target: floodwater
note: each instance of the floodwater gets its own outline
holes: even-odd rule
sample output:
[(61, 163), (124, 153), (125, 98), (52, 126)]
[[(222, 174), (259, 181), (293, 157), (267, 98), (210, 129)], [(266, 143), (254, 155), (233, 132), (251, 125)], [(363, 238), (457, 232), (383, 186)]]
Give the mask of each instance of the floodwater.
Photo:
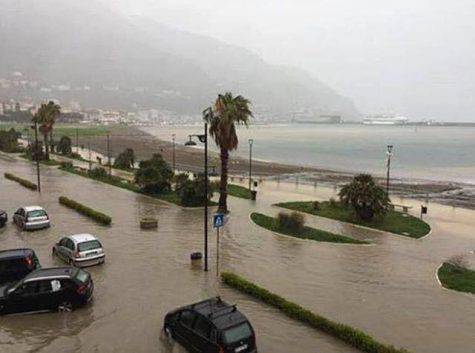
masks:
[[(40, 204), (50, 212), (53, 225), (50, 229), (34, 232), (21, 232), (10, 223), (0, 231), (0, 249), (28, 246), (34, 249), (44, 267), (64, 265), (51, 256), (51, 247), (62, 235), (83, 232), (95, 233), (103, 242), (107, 258), (104, 266), (90, 268), (95, 284), (94, 302), (90, 305), (70, 313), (55, 313), (0, 317), (0, 353), (40, 352), (184, 352), (183, 348), (159, 338), (164, 314), (173, 308), (219, 294), (227, 301), (235, 303), (249, 317), (257, 332), (259, 352), (355, 352), (352, 348), (326, 335), (287, 318), (277, 311), (235, 291), (216, 281), (215, 262), (215, 233), (210, 229), (210, 271), (205, 273), (198, 267), (190, 265), (189, 254), (202, 248), (202, 209), (187, 210), (120, 189), (51, 168), (42, 167), (43, 179), (41, 195), (0, 176), (0, 208), (8, 210), (9, 216), (21, 205)], [(344, 245), (321, 243), (275, 235), (252, 224), (248, 217), (252, 210), (273, 214), (278, 211), (271, 203), (286, 200), (324, 198), (333, 195), (334, 189), (268, 182), (259, 187), (259, 199), (256, 203), (230, 197), (230, 219), (221, 236), (220, 267), (240, 274), (283, 296), (332, 319), (360, 328), (382, 341), (420, 353), (471, 353), (475, 344), (475, 297), (442, 289), (435, 278), (436, 268), (448, 257), (475, 249), (475, 211), (429, 204), (429, 221), (433, 228), (433, 234), (419, 241), (360, 229), (315, 217), (306, 217), (309, 224), (375, 242), (371, 246)], [(59, 204), (57, 200), (60, 195), (68, 196), (111, 215), (114, 221), (111, 227), (103, 227)], [(34, 181), (34, 167), (28, 163), (0, 158), (0, 174), (6, 170)], [(155, 215), (160, 222), (157, 231), (141, 231), (137, 223), (142, 215)], [(418, 207), (417, 201), (403, 201)]]

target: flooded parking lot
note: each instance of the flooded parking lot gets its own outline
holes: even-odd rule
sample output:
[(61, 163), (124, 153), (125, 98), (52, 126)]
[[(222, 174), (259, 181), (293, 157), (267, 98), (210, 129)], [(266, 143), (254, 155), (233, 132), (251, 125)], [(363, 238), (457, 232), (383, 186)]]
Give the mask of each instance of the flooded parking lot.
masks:
[[(53, 225), (50, 229), (34, 232), (21, 232), (11, 222), (0, 230), (0, 249), (29, 246), (34, 249), (44, 267), (64, 265), (50, 255), (52, 246), (62, 235), (87, 232), (98, 235), (106, 251), (106, 264), (90, 268), (95, 284), (93, 304), (70, 313), (11, 316), (0, 317), (0, 352), (185, 352), (182, 348), (159, 338), (164, 314), (173, 308), (216, 295), (238, 304), (239, 309), (247, 315), (256, 328), (259, 352), (351, 352), (355, 350), (334, 339), (287, 318), (278, 312), (220, 284), (216, 279), (215, 264), (215, 234), (210, 228), (210, 272), (204, 273), (199, 266), (190, 265), (189, 253), (202, 249), (202, 209), (187, 210), (140, 195), (43, 166), (42, 195), (0, 177), (0, 208), (7, 210), (10, 216), (21, 205), (38, 204), (46, 208), (51, 216)], [(230, 198), (231, 217), (222, 234), (220, 258), (221, 268), (236, 272), (287, 298), (330, 318), (360, 328), (382, 341), (420, 353), (471, 353), (475, 344), (475, 297), (441, 289), (435, 277), (436, 269), (442, 261), (453, 255), (475, 249), (475, 212), (431, 204), (429, 210), (432, 235), (418, 241), (364, 230), (315, 217), (307, 217), (308, 224), (373, 241), (374, 245), (364, 246), (312, 242), (275, 235), (252, 224), (248, 216), (253, 209), (270, 214), (278, 211), (270, 204), (279, 201), (328, 197), (335, 192), (331, 188), (265, 183), (259, 191), (263, 196), (254, 204), (246, 200)], [(112, 227), (101, 226), (58, 203), (59, 195), (64, 195), (109, 214), (113, 220)], [(0, 174), (9, 171), (34, 181), (34, 167), (26, 163), (0, 159)], [(139, 228), (139, 218), (144, 215), (155, 215), (159, 220), (158, 231), (144, 231)], [(418, 208), (417, 201), (404, 201)]]

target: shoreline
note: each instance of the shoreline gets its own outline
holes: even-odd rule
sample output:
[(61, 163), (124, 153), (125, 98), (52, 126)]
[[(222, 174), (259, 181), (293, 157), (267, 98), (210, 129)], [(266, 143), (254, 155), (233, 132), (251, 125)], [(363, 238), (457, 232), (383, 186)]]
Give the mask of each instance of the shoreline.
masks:
[[(435, 202), (456, 207), (475, 209), (475, 185), (466, 183), (445, 181), (437, 181), (416, 179), (391, 178), (390, 193), (395, 196), (401, 196), (414, 199), (419, 199), (424, 202)], [(326, 168), (320, 168), (292, 165), (275, 162), (253, 159), (252, 168), (253, 177), (258, 180), (275, 180), (296, 183), (316, 184), (320, 183), (338, 187), (350, 181), (357, 172), (339, 171)], [(160, 153), (168, 163), (172, 164), (173, 156), (173, 143), (160, 139), (140, 129), (133, 127), (127, 127), (127, 134), (122, 130), (111, 129), (109, 144), (111, 157), (115, 157), (127, 147), (133, 148), (138, 160), (150, 158), (153, 153)], [(203, 152), (201, 148), (182, 146), (175, 143), (175, 155), (176, 169), (186, 170), (196, 173), (202, 172), (204, 161)], [(229, 176), (241, 178), (248, 178), (249, 165), (248, 160), (241, 157), (231, 155), (229, 166)], [(79, 144), (87, 147), (90, 142), (91, 149), (107, 156), (107, 136), (99, 136), (90, 139), (86, 136), (79, 135)], [(208, 162), (211, 171), (219, 172), (220, 162), (218, 152), (209, 151)], [(385, 185), (386, 178), (379, 176), (374, 176), (380, 184)]]

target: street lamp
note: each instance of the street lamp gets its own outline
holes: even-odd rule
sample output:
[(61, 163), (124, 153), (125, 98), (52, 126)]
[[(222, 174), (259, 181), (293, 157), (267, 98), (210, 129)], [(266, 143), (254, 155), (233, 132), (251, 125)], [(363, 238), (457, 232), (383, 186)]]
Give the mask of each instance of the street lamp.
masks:
[(252, 153), (253, 139), (248, 139), (249, 147), (249, 192), (251, 192), (252, 184)]
[(390, 167), (393, 145), (387, 145), (387, 171), (386, 190), (388, 195), (389, 195), (389, 191), (390, 173)]
[(37, 179), (38, 187), (38, 192), (42, 193), (41, 192), (40, 169), (40, 164), (39, 166), (40, 160), (40, 153), (42, 153), (42, 150), (39, 151), (38, 130), (38, 125), (36, 119), (35, 120), (34, 125), (31, 126), (32, 129), (34, 129), (35, 135), (34, 133), (35, 139), (35, 143), (33, 151), (33, 155), (36, 160)]
[[(204, 144), (204, 196), (205, 203), (204, 208), (204, 248), (205, 258), (204, 271), (208, 271), (208, 134), (207, 129), (208, 125), (205, 121), (204, 126), (204, 134), (197, 134), (189, 135), (189, 141), (186, 142), (185, 145), (196, 145), (192, 139), (192, 137), (197, 137), (200, 142)], [(193, 141), (193, 144), (189, 143)]]
[(172, 134), (172, 141), (173, 145), (172, 154), (172, 161), (173, 171), (175, 172), (176, 163), (174, 162), (176, 162), (175, 155), (175, 140), (176, 134)]

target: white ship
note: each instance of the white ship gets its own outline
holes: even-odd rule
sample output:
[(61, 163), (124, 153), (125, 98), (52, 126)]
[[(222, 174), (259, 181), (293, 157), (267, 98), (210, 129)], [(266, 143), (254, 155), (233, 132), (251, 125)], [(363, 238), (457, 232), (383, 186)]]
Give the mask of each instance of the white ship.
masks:
[(369, 116), (365, 118), (364, 117), (363, 124), (368, 125), (404, 125), (408, 123), (408, 118), (400, 116), (374, 115), (376, 116)]

